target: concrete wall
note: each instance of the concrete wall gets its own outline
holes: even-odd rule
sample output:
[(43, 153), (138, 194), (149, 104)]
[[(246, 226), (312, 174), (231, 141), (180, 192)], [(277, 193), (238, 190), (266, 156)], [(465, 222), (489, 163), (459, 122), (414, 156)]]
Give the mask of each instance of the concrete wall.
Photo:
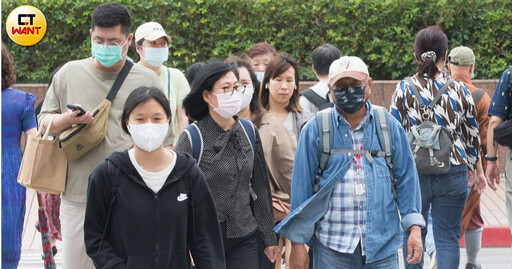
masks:
[[(372, 93), (370, 99), (373, 105), (374, 104), (389, 108), (391, 97), (399, 81), (389, 80), (391, 81), (374, 81), (373, 84)], [(47, 90), (48, 84), (16, 84), (14, 87), (34, 94), (37, 98), (36, 105), (42, 100), (43, 100)], [(473, 82), (476, 87), (483, 89), (492, 97), (497, 84), (498, 80), (474, 80)], [(500, 146), (499, 155), (499, 161), (501, 174), (504, 172), (504, 168), (506, 152), (506, 148)], [(299, 88), (301, 92), (314, 85), (317, 82), (309, 81), (302, 81)]]

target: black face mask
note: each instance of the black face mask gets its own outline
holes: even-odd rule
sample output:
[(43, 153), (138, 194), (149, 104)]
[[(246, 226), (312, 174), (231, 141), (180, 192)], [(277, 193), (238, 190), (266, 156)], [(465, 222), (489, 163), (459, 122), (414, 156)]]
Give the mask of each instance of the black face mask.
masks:
[(366, 86), (360, 87), (337, 88), (333, 89), (336, 100), (336, 106), (340, 109), (347, 113), (352, 114), (358, 111), (366, 102), (365, 95), (364, 97)]

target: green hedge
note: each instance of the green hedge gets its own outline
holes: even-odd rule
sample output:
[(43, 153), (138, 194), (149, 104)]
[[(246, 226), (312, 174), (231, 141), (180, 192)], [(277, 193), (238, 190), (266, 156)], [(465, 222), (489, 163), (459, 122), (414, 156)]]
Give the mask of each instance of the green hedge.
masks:
[[(429, 25), (438, 24), (444, 29), (449, 39), (450, 48), (463, 44), (473, 48), (477, 57), (476, 78), (497, 78), (508, 65), (512, 65), (512, 0), (438, 0), (434, 1), (414, 0), (207, 0), (175, 0), (169, 1), (147, 0), (127, 0), (122, 2), (131, 12), (134, 24), (132, 32), (143, 22), (154, 20), (160, 22), (173, 39), (169, 64), (184, 70), (193, 63), (245, 52), (256, 42), (268, 40), (280, 51), (286, 51), (298, 58), (301, 64), (301, 80), (315, 79), (311, 69), (311, 52), (318, 45), (330, 43), (338, 47), (343, 55), (357, 55), (365, 60), (374, 79), (397, 79), (412, 74), (415, 68), (412, 49), (414, 38), (418, 30)], [(38, 7), (46, 16), (48, 28), (45, 38), (37, 45), (26, 48), (14, 44), (3, 29), (2, 41), (7, 44), (15, 58), (19, 82), (47, 82), (52, 70), (70, 60), (87, 57), (91, 54), (89, 33), (91, 13), (97, 5), (105, 1), (61, 0), (27, 0), (15, 1), (2, 1), (2, 21), (5, 22), (9, 12), (19, 5), (28, 4)], [(129, 56), (137, 59), (135, 51), (131, 49)]]

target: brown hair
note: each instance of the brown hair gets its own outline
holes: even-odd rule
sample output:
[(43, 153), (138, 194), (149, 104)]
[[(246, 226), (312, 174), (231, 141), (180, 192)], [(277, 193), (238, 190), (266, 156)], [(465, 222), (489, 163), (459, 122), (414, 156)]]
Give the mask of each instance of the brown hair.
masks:
[(2, 41), (2, 49), (1, 53), (2, 63), (1, 71), (2, 75), (2, 91), (9, 88), (11, 86), (16, 82), (16, 76), (14, 63), (12, 59), (12, 57), (10, 53)]
[(302, 112), (302, 108), (299, 103), (299, 65), (297, 61), (286, 53), (280, 53), (270, 61), (266, 69), (262, 83), (261, 91), (260, 96), (261, 103), (265, 109), (269, 110), (269, 90), (267, 86), (271, 79), (273, 79), (280, 75), (289, 69), (290, 67), (294, 69), (295, 73), (295, 88), (290, 99), (286, 109), (288, 111), (298, 112)]
[(448, 48), (448, 44), (447, 37), (440, 27), (436, 26), (430, 26), (419, 31), (415, 39), (414, 46), (414, 51), (417, 61), (417, 69), (418, 75), (427, 74), (428, 78), (435, 79), (436, 74), (440, 71), (436, 65), (439, 61), (443, 61)]
[(266, 42), (259, 42), (252, 46), (247, 53), (248, 58), (252, 58), (258, 55), (270, 54), (273, 58), (275, 56), (277, 52), (275, 48), (273, 46)]

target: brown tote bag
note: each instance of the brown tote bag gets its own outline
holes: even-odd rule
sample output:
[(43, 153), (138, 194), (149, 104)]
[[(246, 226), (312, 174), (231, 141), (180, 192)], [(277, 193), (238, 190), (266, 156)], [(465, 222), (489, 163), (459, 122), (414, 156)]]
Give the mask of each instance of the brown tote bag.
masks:
[(20, 185), (42, 192), (58, 194), (64, 191), (65, 187), (67, 168), (67, 158), (64, 152), (59, 146), (59, 140), (49, 140), (49, 135), (50, 129), (56, 116), (54, 116), (50, 121), (45, 133), (41, 138), (40, 129), (35, 137), (28, 136), (17, 180)]

